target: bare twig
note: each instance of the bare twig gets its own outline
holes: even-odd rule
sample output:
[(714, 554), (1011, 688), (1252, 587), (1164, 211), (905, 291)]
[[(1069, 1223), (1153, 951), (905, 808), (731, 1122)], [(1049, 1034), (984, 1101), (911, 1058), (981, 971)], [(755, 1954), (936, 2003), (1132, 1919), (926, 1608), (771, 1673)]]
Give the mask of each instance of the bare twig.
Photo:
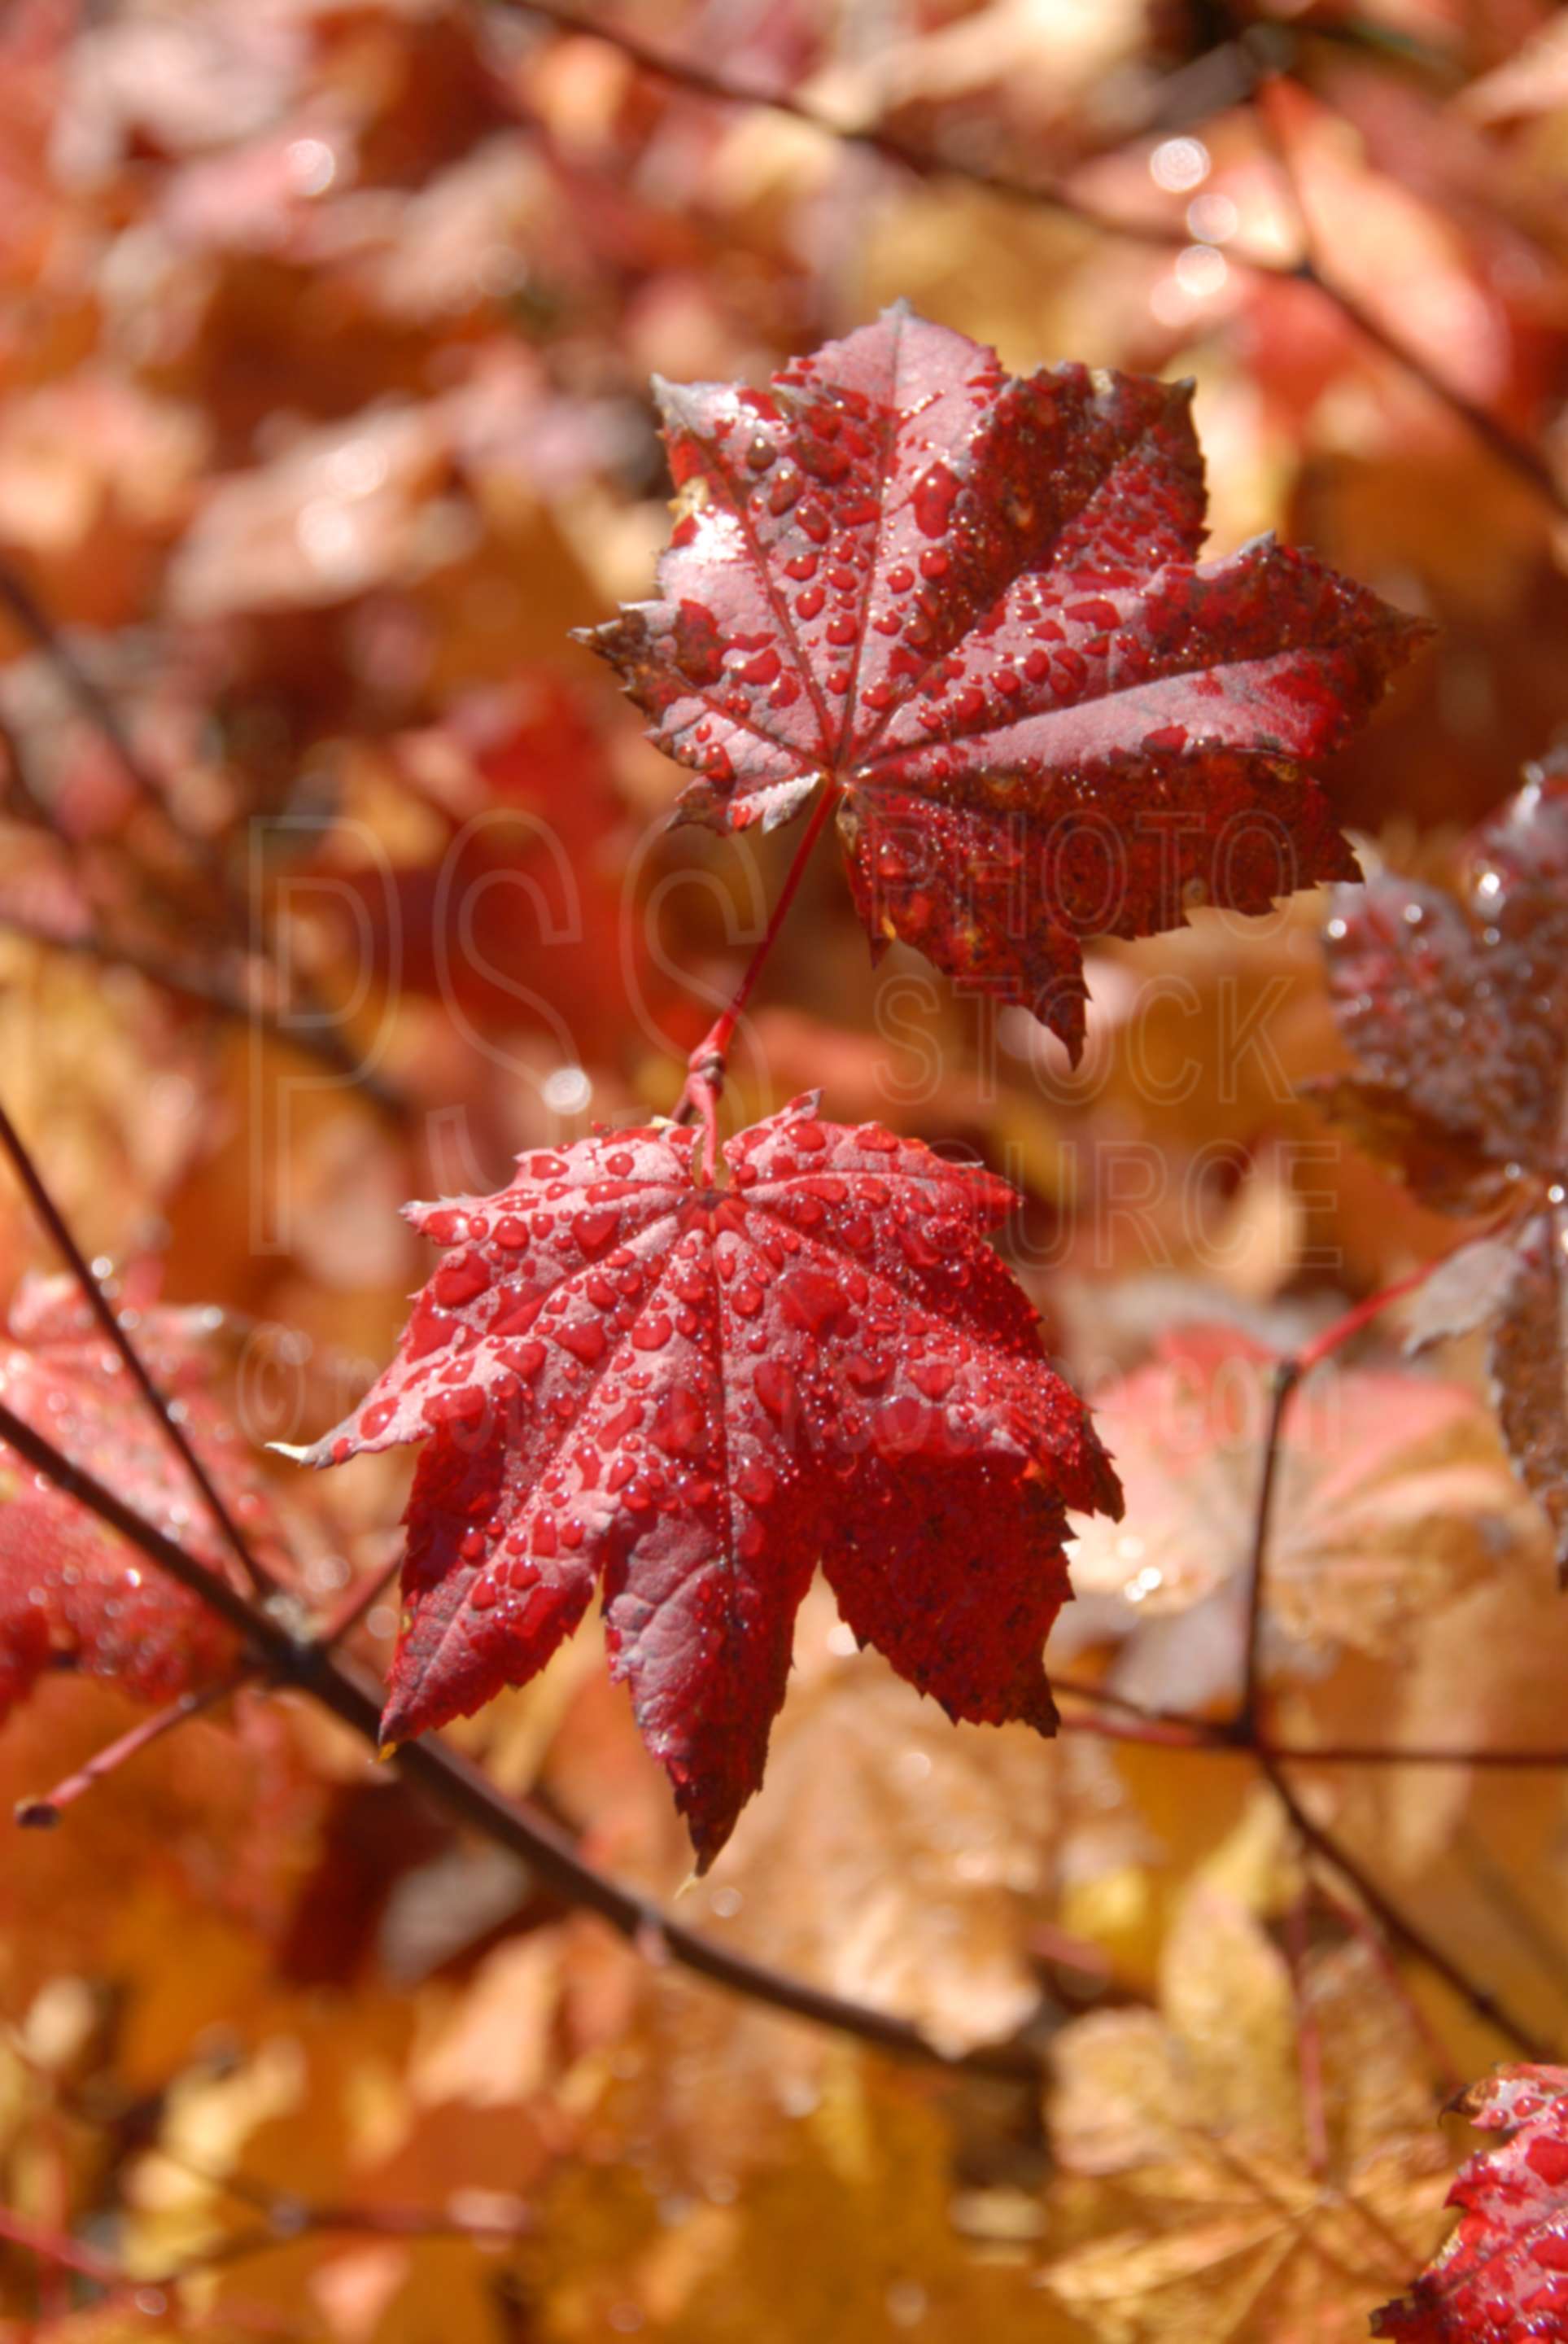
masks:
[(19, 2248), (60, 2268), (70, 2270), (107, 2288), (118, 2288), (126, 2282), (119, 2267), (99, 2253), (66, 2235), (0, 2205), (0, 2240)]
[[(594, 1914), (644, 1952), (664, 1955), (719, 1985), (812, 2023), (847, 2033), (896, 2056), (1002, 2077), (1038, 2079), (1040, 2059), (1026, 2044), (985, 2045), (953, 2059), (909, 2022), (830, 1993), (719, 1945), (583, 1861), (566, 1834), (504, 1795), (478, 1768), (437, 1739), (401, 1745), (395, 1762), (401, 1772), (462, 1821), (521, 1858), (539, 1879), (570, 1902)], [(309, 1692), (374, 1749), (380, 1747), (380, 1688), (347, 1657), (298, 1637), (163, 1532), (0, 1401), (0, 1436), (37, 1470), (139, 1549), (235, 1628), (264, 1676)]]
[(1272, 1379), (1251, 1544), (1246, 1569), (1247, 1604), (1241, 1701), (1232, 1730), (1235, 1740), (1250, 1748), (1255, 1745), (1258, 1735), (1261, 1648), (1267, 1605), (1266, 1570), (1268, 1546), (1282, 1430), (1289, 1403), (1301, 1377), (1300, 1363), (1292, 1358), (1277, 1361)]
[[(109, 747), (137, 794), (174, 826), (166, 793), (152, 768), (146, 763), (113, 702), (76, 654), (68, 638), (20, 573), (7, 562), (0, 560), (0, 603), (47, 662), (81, 712)], [(181, 831), (177, 834), (211, 876), (217, 878), (216, 861), (209, 843)]]
[(1266, 1593), (1266, 1571), (1281, 1437), (1289, 1404), (1302, 1379), (1301, 1360), (1293, 1357), (1277, 1361), (1251, 1541), (1247, 1656), (1242, 1703), (1232, 1731), (1238, 1743), (1251, 1751), (1304, 1844), (1347, 1883), (1391, 1936), (1441, 1977), (1468, 2006), (1531, 2058), (1544, 2056), (1538, 2039), (1529, 2026), (1467, 1971), (1387, 1895), (1356, 1855), (1313, 1817), (1297, 1794), (1282, 1761), (1259, 1733), (1259, 1651)]
[(1260, 1751), (1259, 1763), (1302, 1841), (1351, 1887), (1390, 1935), (1443, 1981), (1458, 1997), (1529, 2058), (1541, 2059), (1551, 2055), (1533, 2028), (1488, 1988), (1474, 1979), (1383, 1892), (1359, 1859), (1305, 1809), (1277, 1760)]
[(252, 997), (242, 986), (229, 983), (208, 969), (177, 962), (146, 948), (98, 933), (75, 935), (61, 934), (7, 910), (2, 923), (7, 930), (35, 944), (109, 966), (127, 968), (174, 996), (233, 1021), (246, 1025), (338, 1074), (346, 1072), (344, 1049), (330, 1030), (286, 1019), (276, 1007)]
[[(156, 809), (215, 890), (238, 942), (250, 925), (250, 908), (235, 885), (226, 863), (210, 840), (176, 823), (160, 777), (142, 755), (116, 708), (74, 651), (68, 637), (19, 572), (0, 559), (0, 602), (52, 667), (84, 717), (98, 732), (140, 798)], [(367, 1069), (324, 1015), (325, 1005), (308, 974), (294, 977), (291, 990), (301, 1009), (308, 1014), (308, 1039), (302, 1038), (274, 1014), (270, 1027), (344, 1076), (389, 1114), (403, 1116), (407, 1104), (375, 1074)], [(273, 937), (264, 928), (258, 937), (262, 958), (277, 973), (279, 965)]]
[(15, 1810), (15, 1820), (25, 1828), (51, 1828), (59, 1822), (62, 1812), (102, 1780), (174, 1730), (229, 1697), (246, 1681), (248, 1672), (239, 1671), (206, 1688), (188, 1692), (127, 1731), (45, 1793), (21, 1801)]
[(1254, 81), (1252, 110), (1277, 165), (1297, 217), (1304, 258), (1292, 274), (1321, 294), (1363, 338), (1438, 399), (1494, 455), (1561, 510), (1568, 510), (1568, 495), (1540, 452), (1398, 339), (1387, 324), (1356, 295), (1326, 272), (1303, 183), (1295, 165), (1281, 98), (1289, 85), (1288, 76), (1275, 70), (1262, 70)]
[(25, 1141), (5, 1108), (0, 1104), (0, 1144), (34, 1208), (71, 1269), (88, 1308), (132, 1378), (147, 1408), (205, 1501), (252, 1587), (260, 1594), (276, 1592), (276, 1582), (234, 1518), (206, 1466), (146, 1367), (139, 1350), (107, 1297), (48, 1188)]
[[(1168, 249), (1182, 249), (1193, 241), (1186, 227), (1107, 210), (1057, 180), (1037, 176), (1023, 179), (960, 157), (938, 153), (879, 126), (836, 121), (783, 89), (740, 83), (696, 60), (671, 56), (618, 25), (596, 19), (558, 0), (512, 0), (512, 5), (559, 30), (600, 40), (649, 75), (714, 103), (760, 108), (805, 125), (846, 146), (873, 153), (923, 177), (952, 177), (1031, 208), (1046, 209), (1104, 235)], [(1228, 263), (1261, 279), (1278, 278), (1308, 284), (1336, 308), (1349, 325), (1460, 420), (1554, 509), (1568, 513), (1568, 491), (1533, 445), (1440, 375), (1354, 295), (1324, 273), (1310, 254), (1298, 263), (1282, 262), (1232, 242), (1225, 251)]]
[(337, 1608), (322, 1620), (317, 1631), (317, 1641), (326, 1647), (335, 1647), (344, 1642), (396, 1581), (402, 1565), (401, 1552), (395, 1552), (391, 1559), (378, 1570), (371, 1571), (346, 1590)]

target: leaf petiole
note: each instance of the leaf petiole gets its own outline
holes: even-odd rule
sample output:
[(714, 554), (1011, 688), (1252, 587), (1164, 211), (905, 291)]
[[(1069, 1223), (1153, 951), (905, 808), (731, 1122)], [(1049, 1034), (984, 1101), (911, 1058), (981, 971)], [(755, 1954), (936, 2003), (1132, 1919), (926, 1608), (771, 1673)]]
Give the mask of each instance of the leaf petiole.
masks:
[(837, 804), (839, 793), (837, 783), (825, 780), (762, 935), (727, 1006), (689, 1058), (686, 1080), (670, 1119), (678, 1126), (699, 1119), (704, 1126), (703, 1177), (710, 1182), (716, 1175), (718, 1147), (717, 1105), (723, 1086), (729, 1053), (743, 1011), (791, 905), (818, 839)]

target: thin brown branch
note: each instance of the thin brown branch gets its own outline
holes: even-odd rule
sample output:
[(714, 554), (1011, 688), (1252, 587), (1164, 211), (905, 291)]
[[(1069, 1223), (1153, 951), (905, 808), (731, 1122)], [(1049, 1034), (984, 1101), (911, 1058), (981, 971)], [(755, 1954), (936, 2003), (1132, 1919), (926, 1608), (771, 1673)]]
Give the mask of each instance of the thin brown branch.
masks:
[(1568, 1766), (1568, 1748), (1546, 1748), (1533, 1751), (1451, 1748), (1428, 1745), (1368, 1744), (1307, 1744), (1277, 1743), (1263, 1737), (1249, 1746), (1256, 1755), (1292, 1764), (1318, 1764), (1359, 1767), (1459, 1767), (1509, 1772), (1553, 1772)]
[[(879, 125), (836, 120), (782, 88), (733, 78), (695, 59), (678, 56), (650, 44), (628, 29), (552, 0), (510, 0), (518, 12), (541, 19), (558, 31), (601, 41), (645, 74), (719, 105), (754, 107), (779, 115), (845, 145), (878, 155), (920, 176), (956, 178), (998, 195), (1053, 211), (1075, 223), (1104, 233), (1178, 249), (1192, 242), (1185, 227), (1104, 209), (1043, 175), (1022, 180), (960, 157), (938, 154)], [(1260, 264), (1277, 274), (1277, 264)]]
[[(584, 1862), (568, 1834), (505, 1796), (481, 1770), (437, 1739), (403, 1744), (395, 1759), (400, 1772), (476, 1831), (520, 1857), (542, 1883), (601, 1920), (650, 1957), (667, 1957), (709, 1982), (810, 2023), (847, 2033), (897, 2056), (1002, 2077), (1038, 2081), (1040, 2059), (1026, 2044), (983, 2046), (953, 2059), (909, 2022), (811, 1985), (715, 1943)], [(345, 1656), (298, 1637), (155, 1526), (0, 1401), (0, 1440), (207, 1604), (238, 1633), (266, 1677), (310, 1693), (373, 1749), (379, 1748), (380, 1690), (371, 1676)]]
[(253, 1589), (263, 1594), (276, 1592), (276, 1583), (240, 1527), (108, 1298), (54, 1198), (28, 1147), (4, 1106), (0, 1103), (0, 1145), (32, 1206), (71, 1270), (93, 1316), (127, 1370), (152, 1415), (207, 1507)]
[(343, 1046), (330, 1031), (286, 1020), (276, 1008), (250, 997), (246, 991), (199, 967), (176, 962), (146, 949), (101, 935), (66, 935), (7, 912), (2, 921), (5, 929), (36, 944), (113, 967), (126, 967), (172, 995), (233, 1021), (247, 1025), (269, 1038), (339, 1075), (347, 1072)]
[(1249, 1747), (1302, 1842), (1352, 1889), (1392, 1939), (1440, 1976), (1467, 2005), (1531, 2058), (1545, 2056), (1533, 2030), (1390, 1899), (1354, 1854), (1313, 1817), (1300, 1799), (1280, 1759), (1259, 1733), (1261, 1626), (1266, 1603), (1267, 1560), (1271, 1530), (1281, 1437), (1292, 1398), (1301, 1386), (1301, 1359), (1291, 1358), (1277, 1361), (1251, 1541), (1247, 1653), (1242, 1703), (1233, 1730), (1238, 1742)]
[(1213, 1747), (1223, 1749), (1235, 1746), (1223, 1733), (1203, 1733), (1183, 1724), (1118, 1716), (1087, 1710), (1078, 1713), (1069, 1713), (1060, 1720), (1065, 1731), (1086, 1733), (1101, 1738), (1128, 1743), (1187, 1750)]
[(1277, 1760), (1260, 1751), (1258, 1762), (1301, 1838), (1359, 1897), (1390, 1936), (1446, 1983), (1453, 1993), (1529, 2059), (1543, 2059), (1552, 2055), (1532, 2027), (1489, 1989), (1474, 1978), (1382, 1890), (1357, 1856), (1305, 1809)]
[(1377, 1928), (1361, 1906), (1320, 1878), (1309, 1883), (1319, 1905), (1367, 1952), (1422, 2045), (1445, 2098), (1452, 2098), (1462, 2086), (1465, 2077), (1457, 2067), (1428, 2010), (1412, 1992), (1410, 1982), (1395, 1959), (1386, 1935)]
[(187, 1692), (106, 1745), (47, 1792), (17, 1803), (14, 1820), (25, 1828), (45, 1829), (55, 1826), (63, 1812), (101, 1781), (178, 1727), (228, 1698), (246, 1681), (247, 1672), (238, 1672), (206, 1687)]
[(1237, 1741), (1251, 1748), (1258, 1740), (1262, 1640), (1267, 1612), (1267, 1555), (1284, 1420), (1302, 1371), (1298, 1359), (1287, 1359), (1277, 1361), (1272, 1377), (1250, 1551), (1246, 1567), (1246, 1618), (1241, 1701), (1231, 1732)]
[(401, 1568), (402, 1555), (397, 1552), (379, 1570), (371, 1571), (346, 1590), (337, 1608), (323, 1617), (317, 1631), (317, 1641), (328, 1649), (342, 1644), (397, 1579)]
[(1192, 1713), (1166, 1709), (1147, 1704), (1097, 1682), (1054, 1672), (1051, 1676), (1052, 1692), (1091, 1702), (1100, 1707), (1137, 1720), (1191, 1729), (1195, 1734), (1211, 1733), (1217, 1741), (1226, 1737), (1230, 1729), (1220, 1722), (1209, 1720)]
[[(622, 27), (592, 17), (557, 0), (511, 0), (511, 5), (562, 31), (599, 40), (647, 74), (716, 104), (761, 108), (802, 124), (843, 145), (875, 154), (921, 177), (954, 178), (1032, 208), (1044, 209), (1105, 235), (1167, 249), (1182, 249), (1193, 241), (1185, 226), (1111, 211), (1081, 197), (1061, 182), (1040, 176), (1020, 178), (959, 157), (937, 153), (879, 126), (837, 121), (787, 91), (733, 79), (696, 60), (671, 56)], [(1558, 511), (1568, 512), (1568, 493), (1536, 447), (1450, 382), (1311, 258), (1290, 264), (1234, 244), (1227, 247), (1226, 261), (1260, 279), (1278, 278), (1307, 283), (1335, 307), (1349, 325), (1435, 399)]]
[[(158, 813), (215, 891), (238, 942), (252, 924), (251, 908), (236, 888), (223, 857), (209, 839), (176, 823), (160, 776), (142, 755), (116, 708), (76, 654), (66, 634), (20, 573), (0, 559), (0, 603), (55, 672), (84, 718), (97, 731), (140, 798)], [(289, 989), (306, 1018), (309, 1039), (302, 1039), (275, 1015), (272, 1027), (344, 1077), (390, 1115), (402, 1118), (407, 1102), (364, 1065), (325, 1015), (327, 1006), (309, 975), (296, 975)], [(275, 940), (264, 924), (258, 938), (263, 959), (278, 970)]]
[[(1132, 1713), (1125, 1718), (1070, 1710), (1060, 1719), (1064, 1730), (1089, 1733), (1109, 1739), (1250, 1758), (1265, 1757), (1291, 1764), (1383, 1769), (1459, 1767), (1501, 1772), (1549, 1773), (1568, 1769), (1568, 1745), (1523, 1750), (1387, 1743), (1292, 1743), (1244, 1733), (1240, 1725), (1188, 1715), (1141, 1711), (1130, 1703)], [(1074, 1702), (1082, 1698), (1092, 1703), (1096, 1695), (1052, 1678), (1052, 1692)]]
[[(1377, 313), (1326, 271), (1305, 187), (1295, 163), (1281, 99), (1290, 77), (1267, 67), (1256, 73), (1251, 108), (1275, 161), (1297, 217), (1304, 257), (1292, 274), (1321, 294), (1363, 339), (1416, 380), (1455, 416), (1496, 458), (1515, 470), (1560, 510), (1568, 510), (1568, 496), (1541, 453), (1403, 344)], [(1242, 42), (1243, 54), (1251, 55), (1249, 43)]]
[(125, 2284), (125, 2274), (108, 2258), (66, 2235), (0, 2205), (0, 2240), (33, 2254), (57, 2268), (71, 2270), (102, 2287), (114, 2289)]
[[(79, 711), (107, 744), (139, 797), (174, 826), (165, 791), (151, 767), (144, 761), (116, 708), (75, 652), (67, 637), (21, 574), (13, 566), (0, 559), (0, 603), (55, 672)], [(178, 831), (182, 842), (215, 880), (218, 874), (210, 843)]]

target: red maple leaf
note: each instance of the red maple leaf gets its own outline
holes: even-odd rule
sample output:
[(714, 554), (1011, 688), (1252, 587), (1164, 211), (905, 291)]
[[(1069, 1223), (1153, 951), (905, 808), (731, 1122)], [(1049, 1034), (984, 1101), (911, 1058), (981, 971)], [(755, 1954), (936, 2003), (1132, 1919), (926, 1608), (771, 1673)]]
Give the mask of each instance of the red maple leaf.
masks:
[[(45, 1483), (0, 1443), (0, 1720), (49, 1668), (66, 1667), (113, 1680), (134, 1697), (158, 1702), (209, 1682), (234, 1656), (234, 1638), (210, 1610), (71, 1499)], [(225, 1550), (188, 1474), (68, 1278), (26, 1284), (11, 1308), (7, 1340), (0, 1341), (0, 1389), (8, 1406), (74, 1460), (106, 1480), (156, 1528), (226, 1569)], [(232, 1514), (277, 1571), (285, 1566), (264, 1489), (208, 1389), (212, 1365), (197, 1313), (164, 1308), (142, 1312), (136, 1338), (164, 1391), (183, 1409), (183, 1426)]]
[(878, 950), (902, 937), (956, 978), (1034, 1010), (1078, 1055), (1083, 1033), (1082, 937), (1144, 935), (1178, 924), (1200, 896), (1250, 913), (1299, 886), (1357, 871), (1310, 766), (1362, 720), (1427, 631), (1304, 554), (1265, 541), (1200, 566), (1205, 494), (1187, 386), (1068, 365), (1012, 380), (991, 352), (900, 307), (871, 326), (789, 366), (762, 392), (720, 384), (658, 388), (679, 512), (653, 601), (585, 636), (618, 668), (661, 747), (699, 774), (680, 797), (680, 814), (723, 829), (785, 822), (824, 783), (834, 786), (853, 893)]
[(1417, 1342), (1490, 1327), (1489, 1369), (1503, 1436), (1517, 1471), (1552, 1520), (1561, 1570), (1568, 1580), (1568, 1141), (1563, 1118), (1568, 1088), (1568, 756), (1532, 768), (1525, 788), (1469, 841), (1457, 894), (1390, 873), (1336, 896), (1326, 941), (1331, 989), (1342, 1031), (1357, 1061), (1354, 1073), (1318, 1087), (1329, 1106), (1429, 1204), (1466, 1217), (1503, 1207), (1507, 1228), (1461, 1248), (1431, 1278), (1417, 1306)]
[(1406, 2297), (1373, 2314), (1373, 2333), (1410, 2344), (1543, 2344), (1568, 2335), (1568, 2069), (1539, 2064), (1501, 2066), (1456, 2102), (1478, 2127), (1503, 2134), (1502, 2142), (1472, 2157), (1460, 2170), (1446, 2202), (1462, 2209), (1460, 2221), (1447, 2244)]
[(346, 1423), (301, 1455), (318, 1465), (416, 1439), (426, 1440), (407, 1514), (404, 1628), (394, 1662), (383, 1731), (395, 1743), (467, 1713), (539, 1670), (602, 1586), (612, 1671), (628, 1681), (642, 1733), (668, 1770), (702, 1864), (712, 1860), (761, 1777), (769, 1728), (784, 1695), (794, 1615), (819, 1557), (851, 1628), (957, 1718), (1055, 1723), (1040, 1648), (1066, 1594), (1063, 1506), (1116, 1511), (1120, 1491), (1080, 1401), (1042, 1359), (1033, 1311), (984, 1238), (1013, 1202), (1006, 1184), (870, 1124), (852, 1129), (819, 1121), (809, 1095), (727, 1143), (728, 1185), (703, 1182), (694, 1132), (671, 1127), (608, 1133), (520, 1158), (516, 1181), (496, 1197), (410, 1207), (412, 1218), (449, 1254), (417, 1301), (395, 1359)]

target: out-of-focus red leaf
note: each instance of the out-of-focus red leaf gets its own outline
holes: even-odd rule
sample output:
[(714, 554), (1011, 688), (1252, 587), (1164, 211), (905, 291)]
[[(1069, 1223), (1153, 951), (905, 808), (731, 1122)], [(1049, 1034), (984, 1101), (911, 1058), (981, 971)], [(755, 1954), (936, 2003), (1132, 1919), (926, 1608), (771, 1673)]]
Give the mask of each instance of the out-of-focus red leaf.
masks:
[(1453, 1256), (1421, 1310), (1421, 1339), (1491, 1326), (1490, 1369), (1505, 1439), (1517, 1470), (1552, 1519), (1562, 1571), (1568, 1578), (1568, 1431), (1564, 1426), (1563, 1278), (1568, 1258), (1568, 1208), (1562, 1108), (1568, 1055), (1568, 763), (1561, 755), (1531, 771), (1525, 788), (1472, 840), (1457, 894), (1389, 874), (1336, 897), (1327, 935), (1330, 983), (1342, 1030), (1357, 1060), (1354, 1073), (1322, 1086), (1327, 1105), (1377, 1152), (1392, 1160), (1422, 1199), (1460, 1216), (1511, 1207), (1512, 1269), (1499, 1260), (1494, 1238)]
[[(233, 1638), (202, 1602), (0, 1445), (0, 1717), (24, 1697), (44, 1670), (63, 1666), (109, 1678), (139, 1699), (160, 1701), (207, 1682), (233, 1657)], [(67, 1278), (25, 1287), (11, 1311), (7, 1340), (0, 1344), (0, 1394), (10, 1408), (72, 1459), (106, 1481), (158, 1529), (225, 1569), (225, 1548), (187, 1472)], [(209, 1389), (211, 1367), (200, 1313), (170, 1308), (143, 1314), (136, 1338), (166, 1391), (183, 1409), (183, 1425), (234, 1516), (276, 1568), (284, 1568), (280, 1540), (261, 1481)]]

